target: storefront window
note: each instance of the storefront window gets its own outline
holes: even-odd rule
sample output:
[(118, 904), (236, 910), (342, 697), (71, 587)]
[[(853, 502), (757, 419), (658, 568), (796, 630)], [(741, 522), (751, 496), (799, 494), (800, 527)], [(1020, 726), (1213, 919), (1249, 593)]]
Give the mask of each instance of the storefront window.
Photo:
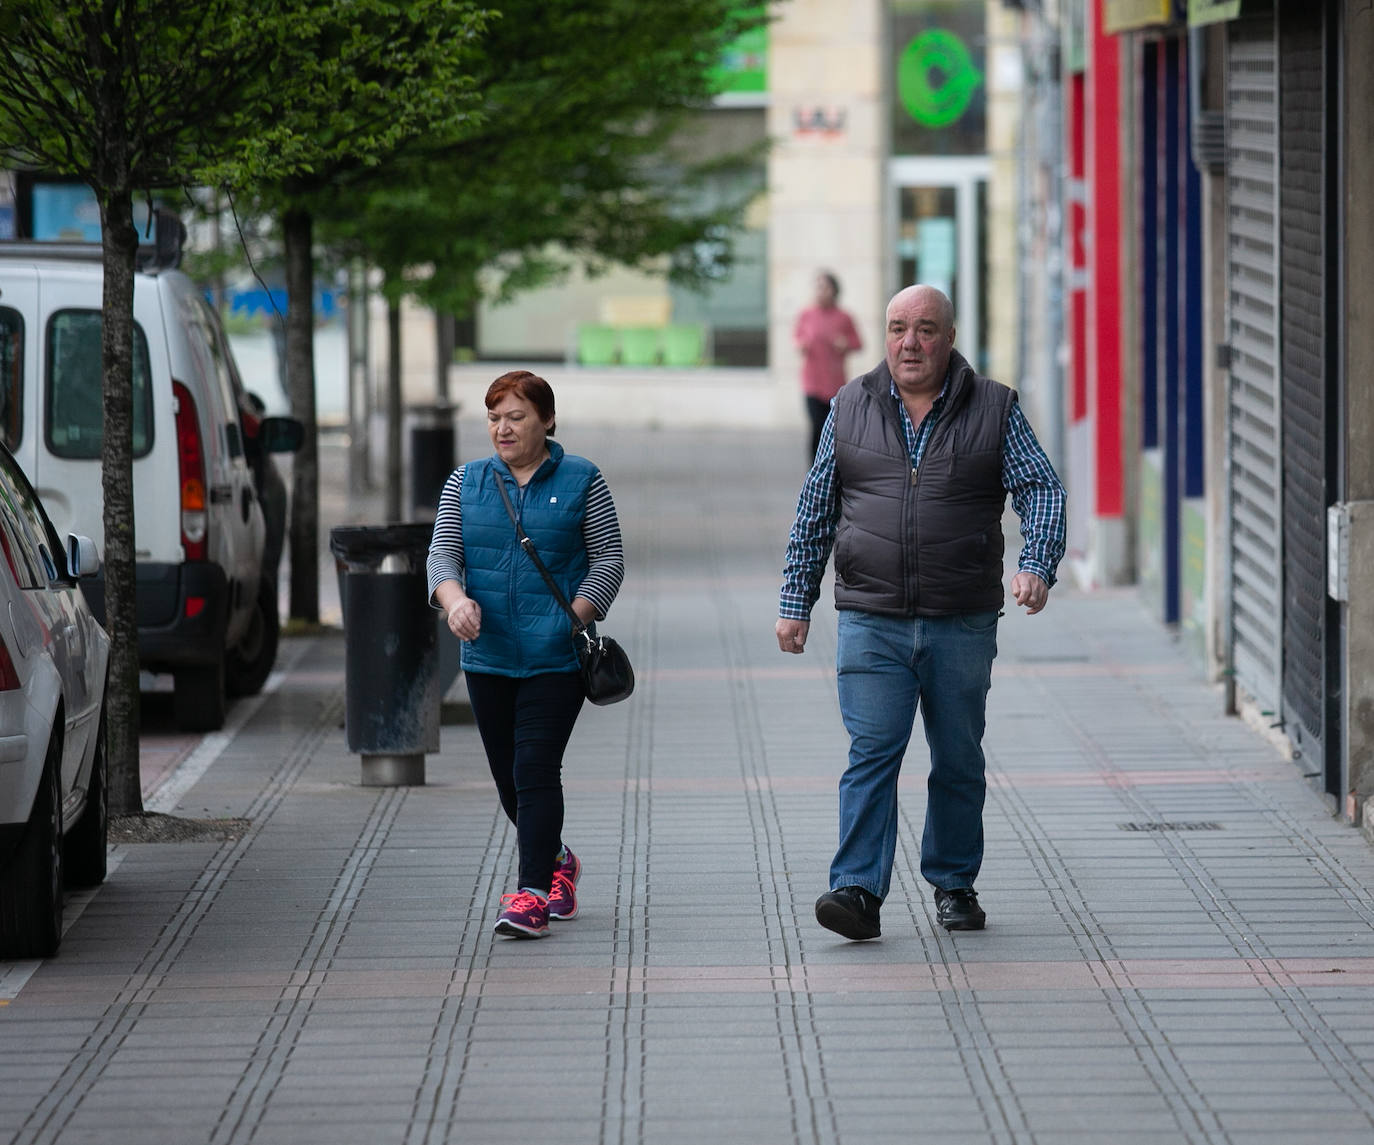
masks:
[(952, 299), (957, 297), (957, 210), (956, 191), (953, 186), (935, 187), (899, 187), (900, 210), (897, 249), (899, 261), (899, 279), (903, 284), (920, 283), (936, 287)]

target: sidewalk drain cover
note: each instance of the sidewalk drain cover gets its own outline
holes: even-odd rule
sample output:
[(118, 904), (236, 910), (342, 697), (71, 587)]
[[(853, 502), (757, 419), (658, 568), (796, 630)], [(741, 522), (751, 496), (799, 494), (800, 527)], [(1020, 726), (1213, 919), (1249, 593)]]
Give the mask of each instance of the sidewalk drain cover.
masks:
[(1170, 831), (1210, 831), (1223, 829), (1220, 823), (1212, 821), (1145, 821), (1119, 823), (1117, 828), (1127, 831), (1147, 832)]

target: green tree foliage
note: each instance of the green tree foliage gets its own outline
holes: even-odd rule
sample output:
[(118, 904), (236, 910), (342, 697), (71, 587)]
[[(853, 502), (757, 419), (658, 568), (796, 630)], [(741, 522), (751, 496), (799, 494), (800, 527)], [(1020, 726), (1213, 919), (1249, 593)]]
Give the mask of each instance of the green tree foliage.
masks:
[(399, 155), (386, 177), (333, 197), (318, 213), (325, 235), (348, 251), (362, 254), (384, 271), (390, 296), (413, 292), (440, 309), (462, 311), (476, 299), (479, 269), (497, 272), (484, 280), (506, 295), (537, 284), (575, 260), (594, 272), (611, 264), (661, 266), (677, 279), (698, 285), (719, 277), (730, 267), (730, 237), (749, 196), (709, 194), (712, 178), (753, 158), (747, 154), (705, 158), (692, 153), (691, 114), (709, 105), (713, 92), (711, 71), (732, 39), (764, 18), (760, 9), (746, 16), (732, 0), (681, 0), (652, 4), (629, 0), (494, 0), (500, 13), (488, 29), (473, 75), (480, 98), (480, 121), (453, 137), (421, 138)]

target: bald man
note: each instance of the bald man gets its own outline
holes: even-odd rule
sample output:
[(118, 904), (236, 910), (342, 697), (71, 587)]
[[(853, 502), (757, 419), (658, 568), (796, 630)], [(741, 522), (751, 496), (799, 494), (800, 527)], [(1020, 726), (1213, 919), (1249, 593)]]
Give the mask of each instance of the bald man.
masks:
[(933, 286), (915, 285), (896, 293), (886, 309), (885, 361), (846, 385), (832, 401), (813, 465), (803, 486), (787, 549), (776, 634), (782, 652), (803, 654), (826, 563), (834, 550), (838, 697), (851, 748), (839, 786), (839, 845), (830, 868), (830, 888), (815, 904), (818, 923), (852, 941), (880, 937), (880, 907), (889, 892), (898, 827), (897, 780), (919, 706), (931, 760), (920, 872), (933, 889), (937, 923), (949, 930), (982, 930), (987, 919), (973, 888), (982, 863), (985, 766), (981, 743), (1004, 588), (1002, 516), (1008, 492), (1025, 538), (1010, 595), (1033, 616), (1043, 609), (1065, 546), (1065, 491), (1009, 388), (977, 374), (956, 349), (953, 303)]

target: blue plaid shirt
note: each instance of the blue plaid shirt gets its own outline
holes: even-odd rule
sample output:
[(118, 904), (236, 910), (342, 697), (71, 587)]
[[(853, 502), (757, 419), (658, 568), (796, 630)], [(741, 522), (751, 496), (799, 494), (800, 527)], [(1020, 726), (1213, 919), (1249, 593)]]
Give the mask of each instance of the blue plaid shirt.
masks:
[[(1018, 570), (1033, 573), (1053, 587), (1056, 569), (1065, 552), (1065, 490), (1017, 402), (1011, 408), (1003, 449), (1002, 482), (1021, 521), (1023, 542)], [(840, 508), (835, 479), (833, 408), (823, 428), (813, 466), (804, 482), (786, 553), (779, 611), (781, 618), (807, 620), (819, 595), (820, 585), (834, 541)], [(903, 427), (913, 469), (918, 468), (933, 427), (943, 411), (949, 379), (919, 427), (913, 426), (894, 382), (890, 390)]]

